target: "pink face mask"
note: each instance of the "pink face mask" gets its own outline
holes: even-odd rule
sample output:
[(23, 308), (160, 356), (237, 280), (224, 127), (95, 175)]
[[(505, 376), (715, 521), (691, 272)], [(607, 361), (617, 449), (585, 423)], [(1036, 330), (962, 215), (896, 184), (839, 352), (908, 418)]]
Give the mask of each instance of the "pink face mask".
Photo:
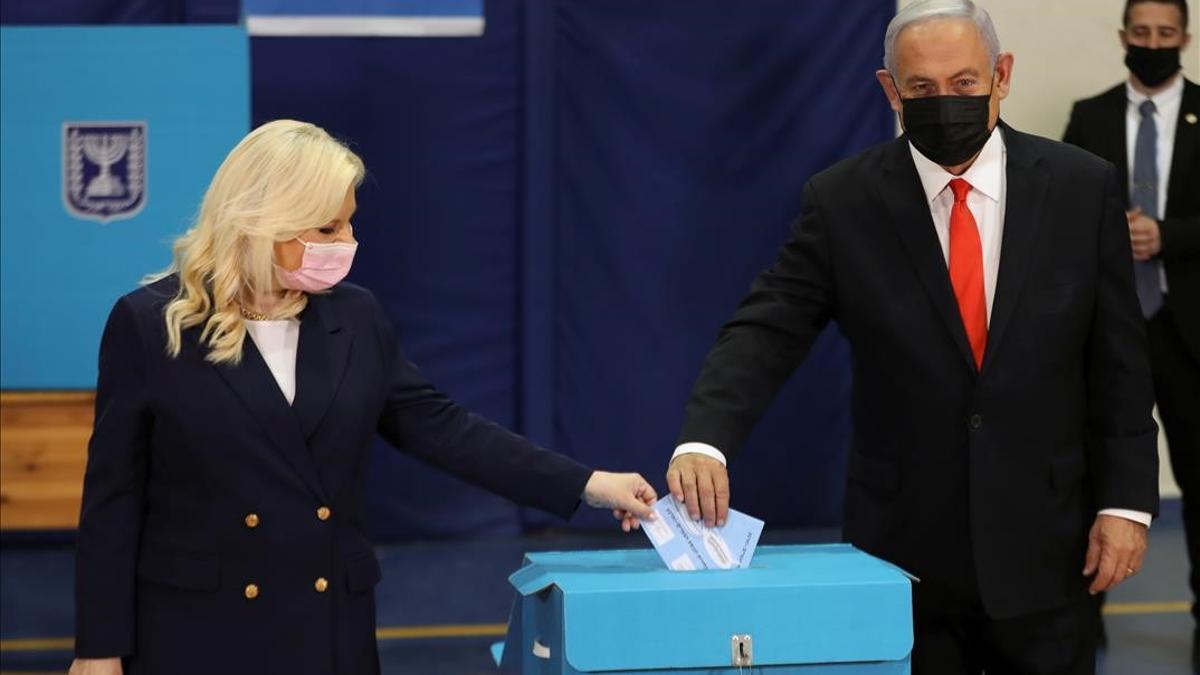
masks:
[(305, 247), (300, 266), (294, 270), (288, 270), (277, 266), (276, 270), (281, 283), (285, 288), (313, 293), (327, 290), (345, 278), (350, 271), (357, 247), (357, 243), (309, 243), (297, 238)]

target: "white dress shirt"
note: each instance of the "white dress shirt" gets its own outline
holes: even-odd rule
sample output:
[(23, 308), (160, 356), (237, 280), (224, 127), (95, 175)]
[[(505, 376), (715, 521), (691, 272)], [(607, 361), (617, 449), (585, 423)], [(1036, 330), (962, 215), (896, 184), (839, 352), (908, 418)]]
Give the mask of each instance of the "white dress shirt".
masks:
[(298, 319), (293, 318), (284, 320), (255, 321), (243, 319), (248, 333), (267, 365), (281, 392), (289, 404), (293, 403), (296, 390), (296, 364), (300, 323)]
[[(921, 154), (910, 144), (910, 151), (927, 200), (944, 258), (948, 266), (950, 216), (955, 198), (949, 184), (952, 179), (961, 177), (972, 186), (967, 196), (967, 204), (976, 222), (982, 247), (985, 298), (989, 325), (999, 267), (1006, 200), (1006, 174), (1007, 152), (1002, 133), (997, 126), (992, 133), (974, 163), (960, 176), (955, 176)], [(725, 464), (727, 459), (720, 450), (706, 443), (691, 442), (678, 445), (671, 459), (689, 453), (703, 454)], [(1149, 526), (1152, 517), (1148, 513), (1119, 509), (1102, 509), (1099, 514), (1118, 516)]]
[[(1174, 83), (1151, 98), (1139, 92), (1130, 83), (1126, 84), (1127, 101), (1126, 128), (1127, 162), (1129, 181), (1128, 189), (1132, 192), (1137, 131), (1141, 123), (1140, 105), (1148, 99), (1153, 101), (1156, 109), (1153, 115), (1157, 135), (1156, 156), (1158, 212), (1147, 216), (1156, 220), (1164, 219), (1168, 195), (1170, 171), (1173, 155), (1175, 137), (1184, 88), (1184, 79), (1182, 73), (1175, 75)], [(1159, 266), (1160, 287), (1165, 294), (1169, 290), (1164, 267)]]

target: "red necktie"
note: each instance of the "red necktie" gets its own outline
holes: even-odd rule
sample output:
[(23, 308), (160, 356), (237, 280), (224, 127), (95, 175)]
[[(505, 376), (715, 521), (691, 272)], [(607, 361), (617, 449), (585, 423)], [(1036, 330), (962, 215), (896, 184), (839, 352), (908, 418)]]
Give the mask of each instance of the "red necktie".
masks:
[(967, 181), (957, 178), (950, 181), (949, 185), (955, 196), (950, 218), (949, 241), (949, 274), (965, 330), (977, 367), (981, 369), (987, 336), (987, 318), (983, 277), (982, 245), (976, 222), (966, 202), (971, 186)]

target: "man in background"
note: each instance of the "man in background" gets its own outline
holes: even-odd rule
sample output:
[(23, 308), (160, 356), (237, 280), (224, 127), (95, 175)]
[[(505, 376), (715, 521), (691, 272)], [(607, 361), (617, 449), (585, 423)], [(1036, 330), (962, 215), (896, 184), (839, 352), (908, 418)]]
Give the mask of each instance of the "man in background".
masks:
[[(1182, 493), (1185, 534), (1191, 566), (1190, 581), (1194, 601), (1200, 589), (1199, 548), (1200, 544), (1200, 87), (1184, 78), (1179, 61), (1189, 42), (1187, 0), (1126, 0), (1120, 40), (1125, 48), (1129, 79), (1098, 96), (1075, 103), (1064, 139), (1114, 163), (1128, 192), (1126, 208), (1140, 307), (1146, 320), (1155, 393), (1174, 473)], [(1200, 640), (1193, 639), (1192, 666), (1200, 673)], [(1193, 603), (1193, 616), (1200, 619), (1200, 607)]]
[(1156, 430), (1144, 331), (1134, 287), (1121, 184), (1111, 164), (1071, 146), (1023, 134), (1000, 122), (1000, 107), (1010, 88), (1014, 55), (1003, 52), (989, 15), (970, 0), (925, 0), (904, 6), (889, 25), (884, 41), (885, 68), (875, 73), (906, 134), (814, 175), (804, 189), (803, 209), (774, 264), (761, 274), (712, 347), (688, 403), (686, 419), (666, 478), (672, 493), (709, 526), (724, 524), (730, 497), (724, 460), (733, 455), (828, 322), (835, 319), (850, 345), (854, 370), (853, 431), (844, 517), (844, 539), (916, 575), (913, 668), (916, 675), (1090, 674), (1095, 662), (1095, 604), (1088, 594), (1108, 590), (1140, 570), (1150, 518), (1157, 508)]

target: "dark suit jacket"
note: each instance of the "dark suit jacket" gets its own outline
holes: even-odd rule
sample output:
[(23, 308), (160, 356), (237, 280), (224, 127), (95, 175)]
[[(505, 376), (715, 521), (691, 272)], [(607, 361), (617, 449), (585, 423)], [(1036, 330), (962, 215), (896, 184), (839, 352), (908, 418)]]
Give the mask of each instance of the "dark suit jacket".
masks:
[(762, 273), (719, 337), (692, 392), (680, 441), (707, 442), (728, 453), (736, 452), (785, 379), (797, 367), (826, 323), (834, 318), (851, 345), (854, 384), (852, 398), (853, 433), (843, 530), (850, 543), (904, 567), (927, 583), (967, 597), (980, 597), (990, 616), (1011, 617), (1060, 605), (1086, 591), (1082, 570), (1088, 529), (1100, 506), (1157, 512), (1156, 432), (1144, 334), (1133, 285), (1129, 243), (1116, 172), (1110, 164), (1072, 147), (1004, 128), (1007, 151), (1007, 199), (999, 273), (982, 372), (975, 368), (927, 203), (905, 137), (867, 151), (814, 176), (804, 189), (804, 207), (774, 265)]
[[(388, 320), (369, 291), (342, 283), (326, 294), (312, 296), (301, 318), (295, 402), (290, 408), (250, 338), (245, 341), (242, 363), (235, 367), (206, 363), (196, 329), (185, 330), (183, 350), (178, 359), (166, 356), (163, 308), (178, 285), (169, 278), (122, 297), (111, 313), (101, 344), (95, 427), (90, 444), (78, 541), (76, 655), (83, 657), (128, 656), (126, 672), (162, 674), (369, 673), (378, 671), (373, 590), (381, 574), (364, 527), (361, 502), (369, 445), (376, 432), (403, 451), (515, 501), (567, 517), (575, 510), (591, 471), (465, 411), (432, 387), (400, 350)], [(255, 599), (245, 597), (248, 583), (259, 587)], [(317, 578), (327, 579), (326, 590), (317, 592)]]
[[(1200, 85), (1185, 80), (1174, 143), (1164, 217), (1159, 221), (1162, 241), (1161, 257), (1169, 284), (1166, 302), (1185, 341), (1194, 357), (1200, 360), (1200, 187)], [(1124, 206), (1128, 204), (1128, 177), (1129, 165), (1126, 127), (1127, 101), (1125, 84), (1121, 84), (1095, 97), (1079, 101), (1074, 104), (1064, 140), (1113, 163), (1116, 167)]]

